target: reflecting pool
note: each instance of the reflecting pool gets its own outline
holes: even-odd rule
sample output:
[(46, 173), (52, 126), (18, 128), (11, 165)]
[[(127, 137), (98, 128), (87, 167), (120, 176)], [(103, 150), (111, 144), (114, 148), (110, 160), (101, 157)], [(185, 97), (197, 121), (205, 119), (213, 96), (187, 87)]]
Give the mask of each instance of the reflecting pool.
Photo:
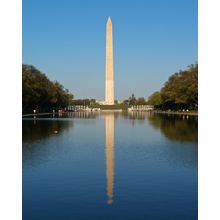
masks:
[(51, 115), (46, 118), (23, 118), (23, 220), (59, 220), (79, 219), (128, 220), (188, 220), (197, 219), (198, 195), (198, 177), (197, 166), (198, 158), (197, 133), (198, 118), (194, 116), (166, 115), (143, 112), (130, 112), (126, 113), (114, 112), (91, 113), (87, 112), (68, 113), (62, 116)]

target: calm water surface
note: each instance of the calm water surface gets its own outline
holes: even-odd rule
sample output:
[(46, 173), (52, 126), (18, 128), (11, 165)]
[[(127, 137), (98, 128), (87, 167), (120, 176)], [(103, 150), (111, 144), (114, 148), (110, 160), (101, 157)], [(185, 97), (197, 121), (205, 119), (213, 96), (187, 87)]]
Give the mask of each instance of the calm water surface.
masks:
[(131, 220), (197, 220), (197, 162), (198, 158), (197, 135), (197, 117), (187, 116), (155, 115), (147, 113), (92, 113), (70, 113), (62, 117), (36, 118), (23, 118), (23, 220), (30, 220), (94, 220)]

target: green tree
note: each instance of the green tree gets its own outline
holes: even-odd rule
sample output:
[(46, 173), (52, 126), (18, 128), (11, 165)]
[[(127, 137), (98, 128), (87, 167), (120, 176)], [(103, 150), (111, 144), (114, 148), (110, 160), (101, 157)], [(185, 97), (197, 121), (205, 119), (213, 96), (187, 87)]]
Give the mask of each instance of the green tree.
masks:
[(136, 103), (136, 99), (134, 94), (132, 94), (130, 98), (129, 96), (128, 102), (129, 100), (129, 105), (135, 105)]
[(23, 63), (22, 68), (22, 100), (23, 112), (32, 112), (34, 108), (41, 112), (44, 111), (49, 111), (53, 109), (62, 108), (66, 107), (67, 105), (71, 104), (73, 97), (74, 96), (59, 83), (50, 81), (45, 74), (41, 73), (38, 69), (31, 65), (24, 65)]
[(154, 92), (151, 96), (149, 96), (147, 103), (147, 104), (157, 106), (161, 104), (161, 97), (160, 92), (156, 91), (158, 92)]
[(160, 91), (161, 92), (156, 92), (151, 95), (148, 99), (148, 104), (151, 104), (159, 108), (164, 109), (172, 109), (174, 110), (186, 108), (191, 109), (197, 109), (198, 107), (198, 64), (194, 64), (187, 67), (189, 68), (183, 71), (181, 70), (177, 73), (176, 73), (169, 77), (168, 81), (165, 84)]
[(145, 99), (143, 98), (145, 97), (141, 97), (136, 100), (136, 105), (145, 105), (146, 103)]
[(168, 106), (172, 106), (175, 108), (183, 107), (192, 109), (196, 109), (198, 106), (198, 66), (197, 64), (195, 65), (191, 65), (187, 70), (181, 71), (178, 72), (171, 76), (165, 84), (165, 85), (161, 90), (161, 96), (162, 102), (164, 107)]

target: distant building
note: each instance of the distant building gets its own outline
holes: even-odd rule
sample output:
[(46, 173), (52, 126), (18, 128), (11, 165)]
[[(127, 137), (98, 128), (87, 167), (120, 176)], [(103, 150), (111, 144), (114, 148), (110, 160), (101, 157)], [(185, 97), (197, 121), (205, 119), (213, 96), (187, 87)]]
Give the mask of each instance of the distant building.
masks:
[(105, 101), (97, 101), (95, 102), (101, 105), (105, 105)]
[(68, 106), (67, 105), (66, 110), (71, 112), (86, 111), (100, 111), (100, 108), (92, 108), (88, 106), (84, 105), (70, 105), (72, 106)]
[(135, 105), (131, 106), (129, 109), (128, 107), (128, 111), (150, 111), (154, 110), (154, 106), (152, 105)]

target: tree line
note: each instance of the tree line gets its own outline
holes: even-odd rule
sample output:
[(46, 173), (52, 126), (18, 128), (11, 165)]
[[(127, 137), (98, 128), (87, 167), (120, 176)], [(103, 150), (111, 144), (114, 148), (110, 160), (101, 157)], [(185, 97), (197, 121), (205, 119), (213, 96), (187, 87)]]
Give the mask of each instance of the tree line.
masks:
[(66, 107), (67, 105), (71, 104), (74, 96), (57, 81), (54, 82), (48, 79), (46, 75), (32, 65), (27, 65), (23, 64), (22, 67), (22, 113), (32, 113), (34, 109), (38, 112), (42, 112), (55, 110)]
[(148, 102), (147, 103), (151, 105), (154, 105), (156, 109), (169, 110), (167, 109), (175, 110), (186, 109), (193, 110), (197, 110), (198, 108), (198, 64), (192, 64), (185, 70), (181, 70), (178, 72), (170, 76), (168, 80), (161, 89), (160, 91), (155, 92), (148, 98)]
[[(32, 113), (35, 108), (39, 112), (51, 111), (59, 109), (64, 108), (69, 105), (80, 105), (99, 106), (95, 99), (83, 99), (73, 100), (74, 96), (58, 82), (49, 80), (47, 76), (35, 67), (31, 65), (22, 64), (22, 99), (23, 113)], [(160, 91), (155, 92), (149, 97), (147, 101), (142, 97), (138, 98), (137, 99), (133, 93), (129, 98), (125, 100), (120, 104), (116, 101), (114, 103), (120, 107), (124, 107), (134, 105), (154, 105), (155, 109), (168, 110), (168, 109), (175, 110), (185, 109), (194, 110), (198, 110), (198, 64), (191, 64), (186, 70), (180, 71), (171, 75)]]
[(142, 97), (136, 98), (134, 94), (132, 94), (129, 98), (123, 101), (123, 103), (129, 106), (136, 105), (146, 105), (147, 103), (144, 97)]
[(72, 104), (75, 105), (82, 105), (86, 106), (95, 105), (96, 104), (96, 100), (94, 99), (75, 99), (77, 100), (73, 100)]

